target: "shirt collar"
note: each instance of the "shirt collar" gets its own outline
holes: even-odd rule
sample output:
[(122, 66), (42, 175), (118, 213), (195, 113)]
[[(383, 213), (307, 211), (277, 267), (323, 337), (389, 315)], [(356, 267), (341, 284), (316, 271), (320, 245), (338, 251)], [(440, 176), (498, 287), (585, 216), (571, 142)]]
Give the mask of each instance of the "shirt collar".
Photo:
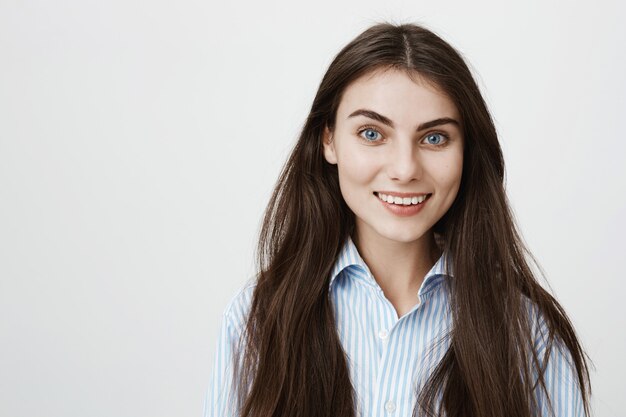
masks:
[[(357, 248), (349, 234), (332, 269), (329, 287), (329, 291), (332, 291), (333, 285), (340, 274), (345, 270), (353, 272), (356, 279), (362, 279), (365, 283), (378, 289), (380, 288), (369, 268), (360, 255)], [(423, 282), (420, 287), (418, 295), (424, 294), (432, 289), (446, 277), (453, 277), (453, 268), (451, 256), (450, 252), (444, 251), (437, 261), (426, 275)], [(445, 269), (447, 263), (448, 270)]]

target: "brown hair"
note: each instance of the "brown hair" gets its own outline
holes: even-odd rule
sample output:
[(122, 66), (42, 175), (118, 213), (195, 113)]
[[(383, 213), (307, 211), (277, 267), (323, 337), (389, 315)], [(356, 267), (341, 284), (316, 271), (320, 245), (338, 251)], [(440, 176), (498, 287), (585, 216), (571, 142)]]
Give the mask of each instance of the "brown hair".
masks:
[[(461, 184), (455, 202), (434, 227), (439, 243), (452, 255), (454, 278), (451, 282), (450, 302), (453, 321), (450, 347), (418, 395), (417, 412), (435, 415), (436, 408), (450, 416), (531, 417), (537, 405), (533, 396), (532, 369), (537, 369), (540, 386), (547, 393), (537, 352), (532, 347), (532, 326), (523, 298), (530, 300), (541, 314), (548, 330), (544, 364), (549, 356), (554, 342), (558, 338), (571, 354), (587, 416), (591, 391), (586, 355), (562, 306), (537, 281), (525, 256), (535, 261), (517, 230), (504, 188), (504, 160), (495, 127), (478, 87), (460, 53), (430, 30), (413, 24), (378, 23), (361, 33), (338, 53), (324, 75), (296, 145), (283, 168), (264, 216), (257, 248), (258, 276), (234, 369), (239, 412), (242, 417), (299, 416), (355, 416), (355, 396), (344, 351), (337, 333), (328, 290), (330, 272), (346, 238), (354, 232), (355, 217), (344, 201), (339, 187), (337, 166), (324, 161), (322, 143), (324, 127), (333, 130), (338, 106), (345, 87), (361, 76), (378, 69), (393, 68), (428, 79), (446, 92), (460, 111), (465, 141)], [(442, 407), (434, 407), (439, 398)]]

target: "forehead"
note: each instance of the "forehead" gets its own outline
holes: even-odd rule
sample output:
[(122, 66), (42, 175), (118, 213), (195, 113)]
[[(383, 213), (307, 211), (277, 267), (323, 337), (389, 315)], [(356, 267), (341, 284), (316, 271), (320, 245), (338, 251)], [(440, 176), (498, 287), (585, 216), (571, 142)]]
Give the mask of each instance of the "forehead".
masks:
[(368, 73), (358, 78), (347, 86), (342, 96), (338, 109), (338, 117), (344, 120), (353, 111), (360, 108), (366, 108), (383, 114), (401, 124), (405, 122), (411, 124), (445, 116), (459, 119), (459, 113), (454, 103), (442, 89), (426, 78), (414, 71), (410, 77), (405, 71), (396, 69), (385, 69)]

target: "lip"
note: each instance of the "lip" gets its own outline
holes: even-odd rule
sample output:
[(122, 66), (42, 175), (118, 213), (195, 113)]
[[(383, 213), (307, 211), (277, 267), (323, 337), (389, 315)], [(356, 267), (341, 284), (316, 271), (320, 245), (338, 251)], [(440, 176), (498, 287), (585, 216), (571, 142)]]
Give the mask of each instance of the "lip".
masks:
[[(393, 214), (400, 217), (407, 217), (412, 216), (418, 214), (429, 201), (430, 199), (430, 193), (429, 196), (421, 203), (415, 205), (411, 205), (407, 206), (389, 203), (385, 202), (375, 195), (375, 198), (388, 210)], [(418, 196), (415, 194), (410, 194), (406, 197), (413, 196)], [(418, 195), (424, 195), (423, 193)]]
[(431, 194), (432, 193), (407, 193), (403, 192), (385, 191), (375, 191), (374, 194), (383, 194), (400, 197), (405, 198), (414, 197), (418, 197)]

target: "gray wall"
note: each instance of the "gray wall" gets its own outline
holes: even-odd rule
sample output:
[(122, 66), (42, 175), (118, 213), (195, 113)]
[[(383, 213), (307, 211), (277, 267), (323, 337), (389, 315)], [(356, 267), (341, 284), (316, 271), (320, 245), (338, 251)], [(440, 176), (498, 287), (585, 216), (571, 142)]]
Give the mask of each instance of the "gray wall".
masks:
[(582, 2), (566, 6), (534, 1), (513, 6), (475, 1), (426, 2), (326, 1), (298, 5), (288, 1), (219, 4), (205, 1), (0, 1), (0, 416), (200, 416), (222, 309), (253, 271), (253, 250), (263, 210), (281, 166), (303, 122), (323, 72), (341, 46), (370, 24), (381, 19), (425, 23), (462, 51), (472, 65), (496, 120), (507, 162), (507, 189), (524, 237), (545, 270), (553, 290), (568, 311), (597, 369), (593, 375), (596, 416), (616, 416), (626, 408), (623, 386), (626, 316), (623, 312), (624, 281), (617, 262), (623, 260), (625, 225), (624, 111), (626, 107), (624, 7), (617, 1)]

